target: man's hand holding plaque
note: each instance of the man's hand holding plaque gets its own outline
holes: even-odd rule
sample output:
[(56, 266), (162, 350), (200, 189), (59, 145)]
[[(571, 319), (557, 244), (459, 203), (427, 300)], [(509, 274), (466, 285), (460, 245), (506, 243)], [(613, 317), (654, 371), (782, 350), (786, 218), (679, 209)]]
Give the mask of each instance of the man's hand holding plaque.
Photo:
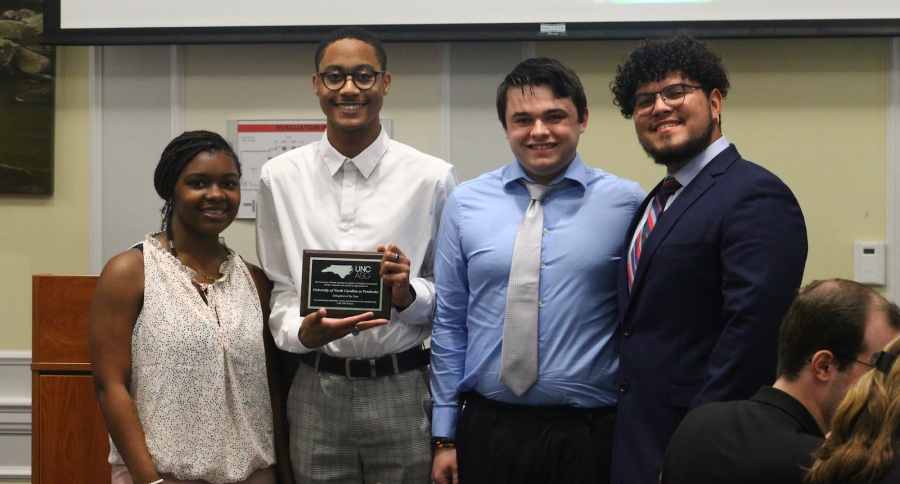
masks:
[(308, 348), (317, 348), (352, 333), (355, 329), (359, 332), (389, 323), (387, 319), (371, 319), (374, 314), (369, 312), (346, 318), (328, 318), (326, 308), (319, 308), (316, 312), (306, 315), (301, 325), (298, 335), (301, 343)]
[(411, 305), (415, 300), (415, 292), (413, 288), (410, 284), (410, 261), (395, 244), (391, 244), (386, 247), (380, 244), (377, 248), (377, 252), (383, 253), (382, 261), (380, 271), (380, 275), (387, 285), (391, 287), (391, 299), (392, 303), (398, 311), (402, 311)]

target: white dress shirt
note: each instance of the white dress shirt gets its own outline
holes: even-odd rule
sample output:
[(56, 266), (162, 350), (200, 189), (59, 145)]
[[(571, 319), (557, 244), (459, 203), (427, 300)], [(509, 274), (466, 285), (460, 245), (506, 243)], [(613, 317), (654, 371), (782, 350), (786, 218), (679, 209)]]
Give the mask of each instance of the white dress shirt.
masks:
[(316, 349), (329, 355), (341, 357), (374, 357), (403, 351), (421, 343), (430, 335), (435, 302), (433, 276), (435, 241), (444, 204), (457, 182), (452, 165), (390, 139), (383, 128), (378, 138), (354, 159), (345, 158), (329, 143), (326, 132), (321, 140), (281, 155), (267, 162), (262, 168), (258, 198), (257, 227), (257, 250), (261, 265), (274, 284), (269, 325), (279, 349), (298, 353), (310, 352), (299, 340), (298, 333), (303, 319), (299, 310), (303, 250), (375, 251), (378, 245), (396, 244), (410, 261), (410, 280), (416, 294), (415, 302), (403, 311), (392, 310), (389, 324), (361, 332), (358, 336), (349, 335)]

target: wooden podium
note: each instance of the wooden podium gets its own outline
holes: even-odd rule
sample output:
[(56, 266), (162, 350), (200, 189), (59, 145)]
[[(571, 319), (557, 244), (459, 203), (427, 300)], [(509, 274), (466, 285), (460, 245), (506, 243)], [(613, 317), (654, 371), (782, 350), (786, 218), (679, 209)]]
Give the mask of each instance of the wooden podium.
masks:
[(111, 483), (111, 467), (107, 461), (109, 450), (108, 435), (93, 388), (87, 339), (87, 323), (90, 304), (98, 276), (70, 276), (34, 275), (33, 279), (32, 416), (32, 484), (50, 484), (67, 483), (80, 484)]

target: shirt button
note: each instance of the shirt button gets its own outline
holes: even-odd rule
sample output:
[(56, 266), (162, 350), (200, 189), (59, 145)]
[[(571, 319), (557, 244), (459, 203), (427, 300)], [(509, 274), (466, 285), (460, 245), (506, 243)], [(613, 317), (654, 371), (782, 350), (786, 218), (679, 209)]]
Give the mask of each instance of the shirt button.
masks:
[(539, 301), (538, 304), (539, 309), (541, 307), (543, 307), (543, 302)]
[(540, 265), (541, 270), (545, 269), (546, 268), (546, 264), (541, 263), (543, 264)]
[(351, 225), (348, 223), (342, 223), (340, 226), (341, 229), (345, 231), (347, 231), (350, 229)]
[(629, 389), (629, 386), (626, 382), (622, 382), (619, 387), (619, 390), (621, 394), (625, 394), (627, 393)]
[(548, 234), (549, 230), (546, 228), (543, 229), (543, 234)]
[(632, 333), (632, 328), (629, 326), (624, 326), (623, 330), (623, 334), (625, 337), (629, 337)]
[(353, 186), (353, 182), (349, 181), (348, 181), (344, 184), (348, 187), (352, 187)]

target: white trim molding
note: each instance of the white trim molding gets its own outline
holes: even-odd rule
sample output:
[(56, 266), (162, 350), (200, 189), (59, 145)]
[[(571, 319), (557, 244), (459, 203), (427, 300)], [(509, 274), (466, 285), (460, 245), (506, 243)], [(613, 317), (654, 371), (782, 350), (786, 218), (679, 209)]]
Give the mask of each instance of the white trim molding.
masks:
[(0, 366), (30, 366), (32, 359), (32, 352), (29, 350), (0, 350)]
[(26, 482), (31, 481), (31, 470), (30, 466), (25, 467), (19, 466), (0, 466), (0, 480), (7, 481), (21, 481)]
[(32, 427), (31, 416), (32, 409), (31, 392), (31, 375), (30, 366), (32, 359), (32, 351), (0, 350), (0, 481), (31, 481), (30, 455)]
[(886, 209), (886, 258), (886, 294), (888, 299), (896, 303), (900, 303), (900, 37), (888, 38), (887, 79), (887, 151), (886, 162), (887, 166)]
[[(30, 421), (26, 422), (11, 422), (0, 420), (0, 435), (26, 435), (30, 436), (32, 433), (32, 425)], [(26, 411), (30, 413), (30, 402), (28, 408)], [(0, 405), (4, 405), (1, 402)]]
[(90, 212), (89, 217), (89, 269), (91, 274), (99, 274), (103, 267), (102, 190), (102, 112), (103, 46), (90, 46), (89, 51), (89, 195)]
[(30, 413), (32, 407), (30, 381), (30, 366), (32, 359), (32, 352), (25, 350), (0, 350), (0, 434), (6, 433), (4, 429), (6, 424), (16, 424), (11, 428), (19, 428), (20, 419), (9, 420), (2, 414), (28, 413), (28, 433), (30, 433)]

